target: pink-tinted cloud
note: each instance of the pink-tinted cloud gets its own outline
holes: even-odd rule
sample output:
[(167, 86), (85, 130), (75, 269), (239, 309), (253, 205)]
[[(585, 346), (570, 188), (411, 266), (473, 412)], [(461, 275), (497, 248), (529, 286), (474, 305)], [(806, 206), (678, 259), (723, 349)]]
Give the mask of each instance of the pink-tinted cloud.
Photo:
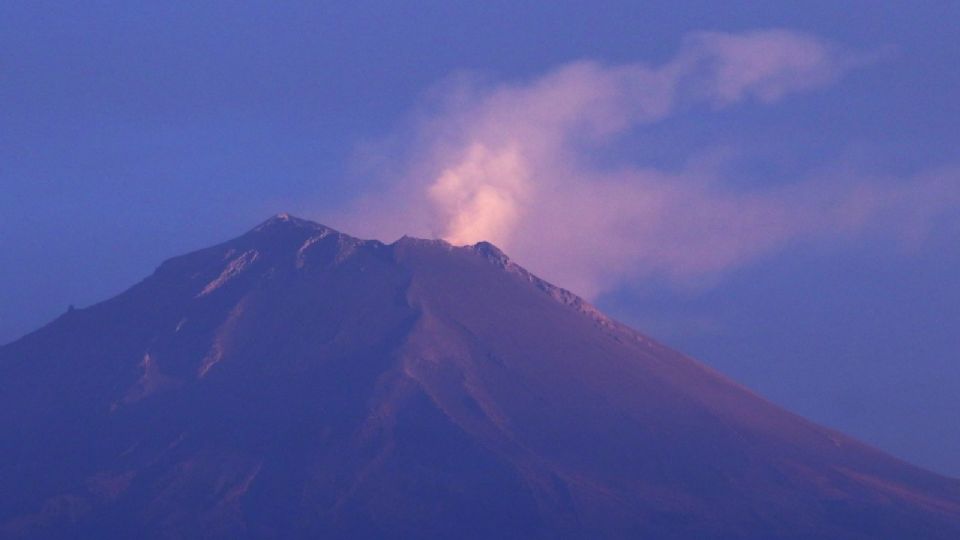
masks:
[(684, 41), (683, 49), (674, 62), (674, 68), (699, 81), (700, 97), (710, 100), (715, 106), (724, 106), (751, 98), (770, 104), (790, 93), (815, 89), (834, 82), (847, 70), (863, 62), (865, 57), (847, 52), (833, 44), (804, 34), (783, 30), (768, 30), (744, 34), (730, 34), (715, 32), (700, 32), (689, 35)]
[(692, 107), (722, 108), (749, 101), (770, 105), (794, 93), (814, 90), (837, 81), (846, 71), (863, 63), (863, 57), (811, 36), (783, 29), (738, 34), (698, 33), (688, 36), (673, 59), (659, 66), (636, 64), (610, 66), (588, 61), (570, 63), (531, 81), (489, 86), (462, 79), (434, 93), (428, 109), (403, 136), (403, 157), (386, 159), (388, 189), (363, 198), (351, 214), (339, 221), (350, 230), (387, 239), (405, 234), (443, 237), (455, 245), (491, 240), (538, 274), (576, 292), (592, 297), (629, 279), (658, 278), (684, 285), (697, 283), (770, 254), (797, 240), (854, 238), (868, 230), (910, 231), (917, 238), (933, 217), (960, 204), (956, 170), (946, 170), (906, 179), (856, 179), (849, 174), (813, 179), (783, 187), (750, 190), (734, 189), (716, 167), (701, 164), (670, 172), (633, 164), (614, 171), (597, 168), (588, 157), (623, 133), (666, 119), (675, 112)]

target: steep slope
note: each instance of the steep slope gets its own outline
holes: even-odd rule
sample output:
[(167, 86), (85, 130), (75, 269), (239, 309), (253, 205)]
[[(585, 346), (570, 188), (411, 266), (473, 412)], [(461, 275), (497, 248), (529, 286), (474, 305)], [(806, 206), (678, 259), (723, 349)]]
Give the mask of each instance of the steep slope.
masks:
[(43, 329), (0, 349), (0, 532), (13, 537), (102, 537), (599, 538), (960, 538), (960, 483), (921, 470), (781, 410), (707, 368), (607, 318), (580, 299), (529, 274), (488, 243), (456, 248), (443, 242), (404, 238), (391, 245), (356, 239), (313, 223), (280, 214), (236, 240), (165, 262), (148, 279), (107, 302), (67, 313)]

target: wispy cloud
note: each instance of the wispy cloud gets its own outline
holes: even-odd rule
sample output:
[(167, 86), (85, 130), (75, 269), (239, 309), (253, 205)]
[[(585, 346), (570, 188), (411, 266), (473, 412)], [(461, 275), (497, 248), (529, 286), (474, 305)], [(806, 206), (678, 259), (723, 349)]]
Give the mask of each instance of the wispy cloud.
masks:
[(879, 227), (920, 232), (934, 215), (960, 205), (957, 170), (943, 170), (909, 179), (869, 179), (846, 175), (816, 178), (786, 186), (748, 189), (734, 188), (717, 168), (691, 156), (689, 167), (668, 171), (635, 164), (612, 170), (595, 165), (590, 156), (622, 135), (693, 107), (720, 109), (747, 101), (770, 105), (794, 93), (813, 91), (833, 83), (870, 58), (813, 36), (780, 29), (737, 34), (709, 32), (687, 35), (675, 57), (661, 65), (608, 65), (587, 61), (571, 63), (529, 81), (490, 85), (464, 76), (437, 89), (411, 129), (403, 132), (402, 159), (387, 158), (389, 189), (363, 199), (344, 222), (350, 229), (381, 238), (409, 234), (440, 236), (457, 245), (490, 240), (544, 277), (591, 297), (628, 279), (660, 278), (684, 285), (735, 268), (778, 250), (797, 239), (850, 238)]

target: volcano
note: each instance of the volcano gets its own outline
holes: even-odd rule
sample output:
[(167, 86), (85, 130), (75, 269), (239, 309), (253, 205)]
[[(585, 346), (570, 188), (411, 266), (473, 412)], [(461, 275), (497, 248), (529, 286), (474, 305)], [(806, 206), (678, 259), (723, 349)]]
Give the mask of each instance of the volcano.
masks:
[(153, 275), (113, 299), (69, 313), (0, 350), (0, 536), (14, 538), (518, 538), (791, 539), (960, 538), (960, 482), (927, 472), (781, 409), (708, 368), (611, 319), (575, 295), (535, 277), (487, 242), (457, 248), (442, 241), (404, 237), (392, 244), (357, 239), (318, 224), (280, 214), (235, 240), (163, 262)]

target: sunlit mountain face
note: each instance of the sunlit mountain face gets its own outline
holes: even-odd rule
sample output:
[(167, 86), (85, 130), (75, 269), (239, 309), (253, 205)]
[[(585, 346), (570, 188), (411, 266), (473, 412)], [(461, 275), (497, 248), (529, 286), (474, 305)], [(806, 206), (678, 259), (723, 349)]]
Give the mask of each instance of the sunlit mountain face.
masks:
[(607, 317), (581, 299), (530, 274), (488, 242), (457, 248), (441, 241), (404, 238), (392, 244), (357, 239), (317, 224), (281, 214), (229, 242), (164, 262), (154, 274), (121, 295), (88, 308), (72, 310), (43, 328), (0, 349), (0, 536), (15, 538), (765, 538), (960, 538), (960, 482), (929, 473), (778, 408), (708, 368)]

